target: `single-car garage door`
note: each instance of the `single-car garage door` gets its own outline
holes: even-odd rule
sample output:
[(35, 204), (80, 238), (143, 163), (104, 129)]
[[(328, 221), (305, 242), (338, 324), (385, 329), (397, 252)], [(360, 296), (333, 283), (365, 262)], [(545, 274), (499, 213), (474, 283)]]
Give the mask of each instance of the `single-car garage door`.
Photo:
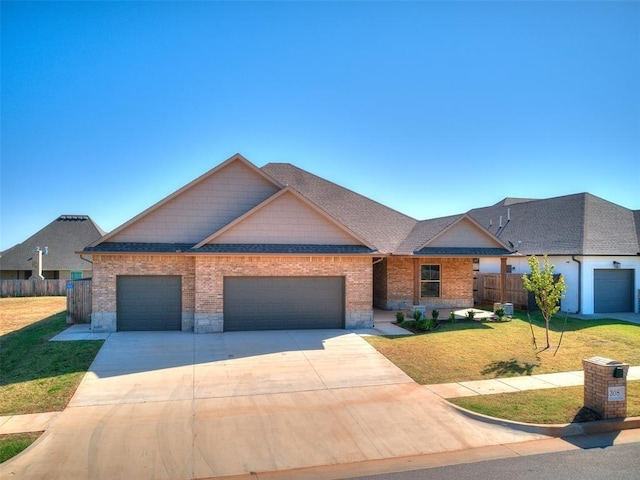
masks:
[(117, 331), (124, 331), (181, 330), (181, 276), (117, 276)]
[(312, 329), (324, 328), (335, 329), (344, 328), (344, 302), (345, 296), (344, 277), (224, 277), (224, 331), (255, 330)]
[(630, 269), (594, 269), (594, 313), (620, 312), (633, 312), (633, 306), (634, 270)]

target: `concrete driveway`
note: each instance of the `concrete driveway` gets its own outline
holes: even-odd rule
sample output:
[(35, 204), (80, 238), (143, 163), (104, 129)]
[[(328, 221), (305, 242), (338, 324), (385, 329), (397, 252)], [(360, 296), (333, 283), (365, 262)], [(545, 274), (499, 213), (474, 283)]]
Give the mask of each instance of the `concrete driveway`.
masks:
[(214, 477), (360, 462), (518, 442), (545, 437), (478, 422), (459, 414), (442, 399), (410, 379), (358, 335), (347, 331), (322, 330), (312, 331), (244, 332), (207, 335), (173, 332), (123, 332), (110, 335), (66, 410), (31, 448), (0, 466), (0, 478), (97, 479), (130, 478), (181, 479)]

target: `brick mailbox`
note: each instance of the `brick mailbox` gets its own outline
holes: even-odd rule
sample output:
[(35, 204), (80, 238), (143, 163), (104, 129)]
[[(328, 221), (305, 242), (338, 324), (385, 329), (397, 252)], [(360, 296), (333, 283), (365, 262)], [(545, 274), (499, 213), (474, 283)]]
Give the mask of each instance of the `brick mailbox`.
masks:
[(587, 359), (583, 359), (584, 379), (584, 406), (589, 408), (601, 414), (604, 419), (617, 418), (624, 418), (627, 414), (627, 376), (629, 365), (624, 363), (601, 357), (594, 357)]

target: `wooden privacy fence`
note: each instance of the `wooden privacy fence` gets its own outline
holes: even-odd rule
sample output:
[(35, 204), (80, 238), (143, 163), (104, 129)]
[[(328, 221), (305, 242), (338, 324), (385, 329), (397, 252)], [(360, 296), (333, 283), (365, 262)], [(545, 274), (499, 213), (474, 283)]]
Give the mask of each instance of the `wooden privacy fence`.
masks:
[(0, 280), (0, 297), (21, 297), (44, 296), (65, 296), (67, 280), (53, 280), (48, 279), (44, 280)]
[(89, 323), (92, 309), (91, 278), (71, 280), (66, 282), (67, 308), (67, 323)]
[[(474, 285), (474, 300), (476, 304), (482, 305), (491, 304), (495, 302), (500, 302), (500, 274), (475, 272)], [(505, 301), (513, 304), (515, 309), (527, 309), (529, 304), (529, 294), (524, 288), (521, 274), (506, 274), (506, 296)]]

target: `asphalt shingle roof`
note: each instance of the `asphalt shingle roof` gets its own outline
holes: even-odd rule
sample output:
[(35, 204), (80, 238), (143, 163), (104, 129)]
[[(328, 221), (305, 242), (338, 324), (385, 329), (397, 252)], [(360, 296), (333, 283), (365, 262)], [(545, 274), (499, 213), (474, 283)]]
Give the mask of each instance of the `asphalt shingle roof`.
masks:
[(292, 165), (285, 163), (270, 163), (262, 167), (263, 171), (283, 185), (288, 185), (296, 190), (350, 230), (383, 253), (393, 252), (396, 248), (409, 234), (416, 224), (416, 220), (370, 199)]
[(184, 252), (190, 250), (193, 246), (193, 244), (175, 243), (156, 243), (122, 242), (104, 242), (92, 247), (86, 247), (83, 251), (93, 253), (123, 253), (127, 252), (146, 253), (169, 253)]
[(0, 270), (30, 270), (32, 266), (29, 260), (32, 256), (34, 249), (38, 246), (42, 249), (48, 246), (48, 253), (43, 259), (43, 270), (86, 270), (91, 268), (90, 264), (83, 260), (75, 253), (106, 234), (88, 215), (62, 215), (61, 216), (24, 241), (6, 250), (0, 254)]
[(517, 249), (522, 254), (579, 255), (636, 255), (638, 251), (638, 236), (634, 214), (631, 210), (612, 203), (588, 193), (570, 195), (539, 200), (523, 200), (512, 202), (506, 199), (492, 206), (470, 210), (467, 214), (505, 242), (520, 243)]
[(118, 253), (122, 252), (139, 253), (197, 253), (262, 254), (317, 254), (352, 255), (372, 253), (371, 249), (360, 245), (319, 245), (297, 244), (207, 244), (200, 248), (193, 248), (193, 244), (175, 243), (156, 243), (106, 242), (93, 247), (87, 247), (84, 251), (94, 253)]
[(419, 255), (442, 256), (470, 256), (474, 257), (489, 256), (498, 256), (511, 255), (514, 253), (502, 248), (488, 248), (476, 247), (478, 248), (470, 247), (466, 248), (456, 247), (427, 247), (415, 251), (415, 254)]
[(235, 253), (260, 254), (300, 254), (304, 255), (311, 254), (326, 254), (347, 255), (368, 254), (373, 252), (367, 247), (359, 245), (331, 245), (299, 244), (209, 244), (197, 249), (192, 250), (196, 252)]

